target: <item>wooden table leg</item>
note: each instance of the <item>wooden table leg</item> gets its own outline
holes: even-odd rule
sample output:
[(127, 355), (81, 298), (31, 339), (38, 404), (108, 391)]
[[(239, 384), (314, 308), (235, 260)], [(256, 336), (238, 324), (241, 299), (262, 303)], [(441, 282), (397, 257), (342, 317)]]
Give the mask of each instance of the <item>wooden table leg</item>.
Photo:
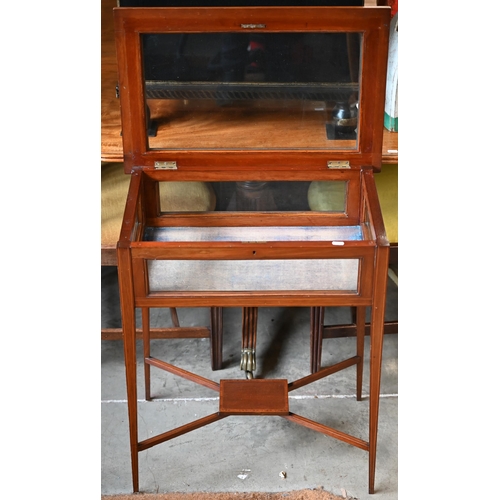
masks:
[(257, 329), (258, 307), (244, 307), (242, 311), (242, 340), (241, 361), (240, 368), (245, 371), (247, 378), (252, 379), (253, 377), (253, 372), (256, 368), (256, 357), (255, 353), (256, 351)]
[(211, 358), (212, 370), (218, 370), (222, 369), (223, 359), (223, 307), (212, 307), (210, 310), (210, 332), (211, 354)]
[[(146, 307), (141, 308), (142, 316), (143, 345), (143, 356), (144, 360), (150, 357), (150, 309)], [(150, 365), (144, 361), (145, 392), (145, 397), (146, 401), (151, 401), (151, 386)]]
[(180, 326), (180, 325), (176, 308), (169, 308), (173, 325), (175, 327), (179, 328)]
[(117, 249), (119, 286), (122, 318), (123, 338), (126, 379), (128, 406), (129, 429), (130, 439), (133, 492), (139, 492), (138, 450), (137, 377), (136, 354), (136, 335), (135, 307), (132, 274), (131, 258), (128, 249), (121, 249)]
[(311, 307), (310, 314), (311, 315), (310, 322), (311, 325), (310, 330), (310, 365), (311, 373), (315, 373), (318, 372), (321, 366), (321, 359), (323, 336), (323, 330), (325, 307)]
[(371, 315), (371, 335), (370, 358), (370, 390), (369, 413), (369, 493), (374, 494), (376, 458), (380, 392), (384, 323), (385, 303), (386, 298), (385, 293), (387, 282), (387, 275), (389, 252), (389, 247), (380, 247), (377, 252), (375, 268), (375, 275), (374, 292)]
[(277, 209), (269, 183), (270, 182), (252, 181), (241, 181), (236, 183), (236, 192), (237, 196), (236, 201), (236, 210), (247, 211), (276, 211)]
[(357, 401), (361, 401), (362, 397), (363, 363), (364, 365), (364, 346), (366, 322), (366, 307), (353, 307), (354, 321), (356, 325), (357, 349), (357, 354), (360, 358), (357, 364), (356, 393)]

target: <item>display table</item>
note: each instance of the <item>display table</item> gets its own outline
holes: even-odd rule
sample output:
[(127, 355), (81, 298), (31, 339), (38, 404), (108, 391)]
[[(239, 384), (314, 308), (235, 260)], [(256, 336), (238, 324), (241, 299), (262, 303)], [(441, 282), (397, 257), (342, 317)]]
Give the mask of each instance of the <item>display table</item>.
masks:
[[(118, 59), (124, 170), (130, 180), (117, 251), (126, 376), (133, 490), (139, 491), (139, 452), (224, 418), (249, 415), (279, 416), (368, 452), (368, 492), (374, 493), (382, 353), (389, 247), (374, 176), (384, 162), (382, 122), (390, 8), (311, 7), (273, 7), (215, 8), (117, 8), (114, 17)], [(248, 374), (253, 366), (258, 307), (310, 307), (314, 313), (335, 305), (371, 311), (370, 378), (368, 440), (361, 439), (289, 411), (288, 393), (346, 368), (357, 366), (358, 400), (361, 396), (364, 331), (359, 333), (356, 355), (292, 381), (277, 379), (212, 380), (151, 355), (149, 314), (152, 308), (209, 307), (211, 312), (212, 369), (222, 367), (222, 307), (243, 308), (243, 339), (242, 366)], [(138, 436), (136, 310), (141, 309), (147, 401), (151, 398), (149, 387), (151, 365), (219, 393), (219, 411), (140, 441)], [(199, 191), (213, 193), (213, 204), (181, 209), (172, 201), (186, 199), (199, 206)], [(103, 127), (111, 160), (116, 160), (120, 152), (111, 147), (119, 132)], [(247, 54), (256, 43), (263, 47), (262, 54)], [(102, 114), (112, 118), (111, 108)]]

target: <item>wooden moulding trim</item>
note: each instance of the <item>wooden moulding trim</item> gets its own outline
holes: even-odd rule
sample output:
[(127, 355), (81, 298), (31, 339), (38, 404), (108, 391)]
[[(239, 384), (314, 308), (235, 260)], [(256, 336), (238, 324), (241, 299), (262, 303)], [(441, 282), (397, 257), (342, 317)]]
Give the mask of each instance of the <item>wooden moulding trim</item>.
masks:
[[(192, 8), (170, 7), (129, 8), (123, 7), (114, 9), (115, 29), (119, 32), (164, 32), (167, 25), (169, 32), (178, 33), (216, 31), (221, 32), (230, 31), (249, 32), (242, 27), (242, 23), (255, 24), (266, 24), (265, 32), (284, 31), (327, 31), (358, 32), (370, 29), (375, 30), (380, 27), (381, 20), (388, 25), (390, 20), (390, 7), (382, 6), (378, 7), (320, 6), (310, 7), (298, 6), (285, 9), (281, 7), (202, 7)], [(265, 29), (257, 29), (259, 33)]]
[(153, 293), (145, 297), (136, 297), (135, 307), (309, 307), (348, 306), (371, 306), (371, 297), (363, 297), (354, 293), (350, 295), (343, 292), (329, 292), (327, 296), (324, 291), (294, 293), (275, 293), (269, 292), (265, 294), (256, 292), (223, 292), (215, 293), (211, 292), (195, 293)]
[[(313, 180), (334, 181), (343, 181), (360, 180), (360, 168), (352, 166), (348, 169), (327, 169), (327, 162), (332, 155), (325, 156), (325, 161), (313, 168), (307, 163), (303, 165), (297, 165), (296, 159), (288, 164), (284, 163), (278, 171), (276, 163), (271, 169), (257, 170), (253, 164), (247, 159), (245, 164), (236, 169), (235, 164), (231, 170), (220, 169), (219, 164), (215, 164), (213, 169), (207, 169), (208, 165), (201, 165), (196, 168), (185, 170), (179, 164), (177, 170), (143, 170), (145, 177), (155, 181), (219, 181), (226, 182), (251, 180), (258, 181), (303, 181), (308, 182)], [(248, 169), (252, 171), (251, 179), (249, 179)], [(244, 166), (248, 167), (242, 170)]]
[(336, 259), (353, 259), (370, 258), (374, 256), (374, 245), (370, 242), (346, 242), (341, 246), (335, 246), (328, 242), (302, 242), (300, 247), (296, 242), (273, 242), (271, 247), (270, 243), (218, 242), (210, 242), (203, 244), (196, 244), (192, 242), (165, 242), (159, 243), (155, 242), (151, 245), (140, 243), (134, 245), (132, 252), (133, 259), (172, 260), (259, 260), (279, 259), (317, 259), (321, 258)]
[[(187, 173), (191, 172), (196, 173), (203, 171), (207, 176), (225, 171), (230, 173), (232, 169), (237, 169), (241, 173), (245, 173), (248, 180), (248, 172), (264, 178), (266, 169), (271, 169), (275, 172), (289, 173), (293, 175), (295, 172), (308, 171), (312, 174), (324, 171), (328, 160), (349, 161), (351, 169), (373, 164), (375, 158), (380, 171), (381, 156), (370, 153), (343, 152), (331, 151), (270, 150), (262, 151), (247, 149), (239, 151), (221, 150), (206, 151), (184, 150), (156, 150), (131, 157), (129, 161), (134, 165), (140, 165), (147, 171), (152, 171), (156, 161), (177, 161), (177, 175), (181, 172)], [(256, 167), (261, 168), (261, 175), (257, 172)], [(126, 173), (130, 173), (131, 169), (126, 167)]]
[(132, 240), (133, 240), (134, 230), (138, 221), (138, 215), (139, 205), (138, 207), (139, 197), (142, 186), (142, 173), (140, 170), (132, 173), (126, 202), (125, 206), (123, 220), (119, 240), (117, 244), (117, 248), (128, 248)]
[[(104, 150), (101, 154), (101, 162), (123, 162), (124, 160), (123, 154), (120, 150), (120, 153), (110, 153)], [(381, 163), (384, 165), (389, 165), (398, 164), (398, 153), (383, 153), (381, 159)], [(396, 146), (388, 148), (397, 150), (397, 131), (392, 133), (396, 138), (396, 139), (392, 139), (392, 143), (396, 144)], [(375, 166), (374, 171), (378, 172), (382, 169)], [(388, 149), (386, 145), (384, 140), (384, 149)], [(119, 123), (116, 128), (120, 127)], [(385, 134), (384, 137), (385, 140)], [(121, 143), (120, 146), (121, 149)]]
[(239, 213), (235, 212), (231, 213), (218, 212), (199, 214), (180, 213), (179, 212), (162, 215), (158, 218), (151, 218), (146, 220), (146, 226), (151, 227), (181, 227), (185, 226), (194, 227), (232, 227), (283, 226), (354, 226), (359, 225), (359, 219), (356, 217), (350, 217), (343, 213), (297, 212), (275, 214), (270, 212), (264, 213), (251, 212)]
[[(101, 266), (111, 266), (116, 267), (117, 263), (116, 248), (114, 247), (101, 247)], [(390, 265), (397, 264), (398, 262), (398, 244), (391, 244), (390, 249)]]
[[(101, 247), (101, 266), (117, 266), (116, 247)], [(390, 265), (398, 263), (398, 243), (391, 243), (390, 248)], [(180, 225), (189, 223), (181, 220), (179, 223)], [(351, 225), (355, 222), (349, 220), (347, 225)], [(152, 223), (148, 225), (153, 225)]]

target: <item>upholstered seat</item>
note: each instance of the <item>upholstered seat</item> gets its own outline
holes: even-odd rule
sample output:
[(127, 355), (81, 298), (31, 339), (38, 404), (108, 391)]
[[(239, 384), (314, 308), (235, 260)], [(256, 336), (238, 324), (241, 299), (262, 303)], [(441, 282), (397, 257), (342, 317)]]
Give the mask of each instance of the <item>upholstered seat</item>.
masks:
[[(391, 244), (397, 244), (398, 240), (398, 164), (383, 165), (381, 172), (375, 174), (375, 180), (387, 235)], [(308, 202), (311, 210), (326, 211), (342, 211), (344, 208), (345, 188), (343, 182), (323, 181), (312, 181), (308, 191)]]
[(382, 171), (374, 175), (385, 227), (388, 239), (391, 245), (397, 245), (398, 241), (398, 164), (382, 165)]
[(123, 163), (103, 163), (101, 166), (101, 250), (108, 251), (114, 250), (118, 241), (122, 222), (126, 198), (130, 180), (130, 176), (124, 173)]

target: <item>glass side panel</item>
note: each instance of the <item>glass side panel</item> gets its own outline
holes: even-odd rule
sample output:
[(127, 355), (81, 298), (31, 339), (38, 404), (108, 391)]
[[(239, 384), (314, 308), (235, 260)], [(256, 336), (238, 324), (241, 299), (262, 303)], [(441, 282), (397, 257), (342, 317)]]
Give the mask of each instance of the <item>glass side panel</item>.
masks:
[(148, 138), (148, 149), (218, 150), (245, 149), (356, 149), (359, 89), (361, 33), (202, 33), (174, 34), (142, 34)]
[(171, 212), (256, 211), (297, 211), (346, 212), (346, 196), (348, 181), (270, 181), (266, 182), (254, 181), (230, 182), (225, 181), (217, 182), (200, 182), (181, 181), (177, 182), (160, 182), (160, 208), (162, 212)]

